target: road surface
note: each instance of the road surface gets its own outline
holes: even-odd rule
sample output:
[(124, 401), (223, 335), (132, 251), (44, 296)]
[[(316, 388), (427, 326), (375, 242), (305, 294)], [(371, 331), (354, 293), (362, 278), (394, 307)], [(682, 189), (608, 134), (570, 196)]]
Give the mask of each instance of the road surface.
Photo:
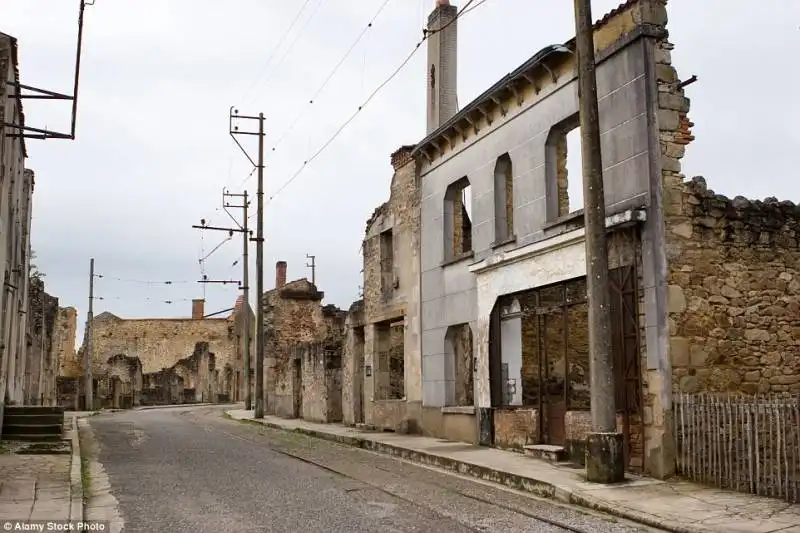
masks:
[(90, 430), (82, 432), (82, 446), (92, 457), (90, 501), (87, 506), (87, 518), (111, 519), (111, 513), (124, 523), (124, 532), (216, 533), (223, 532), (376, 532), (383, 533), (554, 532), (621, 533), (655, 531), (643, 526), (634, 525), (477, 481), (411, 464), (363, 450), (225, 418), (221, 407), (183, 407), (108, 413), (87, 418)]

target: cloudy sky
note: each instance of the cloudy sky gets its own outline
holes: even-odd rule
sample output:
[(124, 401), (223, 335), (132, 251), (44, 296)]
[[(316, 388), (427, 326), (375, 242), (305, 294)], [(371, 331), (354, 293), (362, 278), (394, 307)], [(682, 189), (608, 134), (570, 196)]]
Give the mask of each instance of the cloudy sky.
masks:
[[(388, 196), (391, 151), (425, 136), (423, 49), (315, 159), (303, 167), (365, 99), (395, 70), (416, 44), (434, 0), (390, 0), (326, 85), (330, 74), (387, 0), (99, 0), (86, 11), (77, 141), (30, 141), (28, 166), (36, 171), (33, 245), (49, 291), (86, 316), (89, 258), (97, 260), (96, 313), (107, 310), (124, 317), (188, 316), (192, 298), (207, 297), (207, 313), (231, 307), (238, 293), (234, 285), (200, 285), (200, 259), (226, 238), (226, 234), (190, 228), (202, 219), (224, 227), (234, 223), (220, 207), (222, 187), (256, 193), (249, 163), (228, 135), (228, 111), (233, 104), (243, 113), (267, 115), (267, 198), (265, 261), (265, 290), (274, 287), (274, 262), (287, 260), (290, 280), (307, 276), (306, 254), (317, 255), (317, 281), (328, 302), (345, 307), (357, 298), (361, 281), (360, 246), (367, 217)], [(683, 79), (696, 73), (700, 81), (687, 88), (696, 138), (683, 162), (687, 176), (704, 175), (711, 187), (722, 194), (800, 200), (791, 176), (795, 174), (800, 110), (795, 93), (800, 78), (789, 60), (800, 48), (800, 1), (770, 0), (758, 5), (740, 0), (669, 0), (673, 59)], [(459, 101), (464, 105), (545, 45), (563, 42), (573, 35), (572, 1), (487, 0), (459, 21)], [(1, 31), (19, 37), (22, 83), (66, 93), (71, 92), (78, 0), (0, 0), (3, 14)], [(237, 238), (224, 244), (203, 263), (208, 279), (240, 279), (241, 241)], [(69, 130), (69, 106), (64, 103), (28, 101), (25, 111), (30, 126)], [(593, 0), (594, 19), (616, 6), (619, 0)], [(255, 155), (255, 143), (245, 146)]]

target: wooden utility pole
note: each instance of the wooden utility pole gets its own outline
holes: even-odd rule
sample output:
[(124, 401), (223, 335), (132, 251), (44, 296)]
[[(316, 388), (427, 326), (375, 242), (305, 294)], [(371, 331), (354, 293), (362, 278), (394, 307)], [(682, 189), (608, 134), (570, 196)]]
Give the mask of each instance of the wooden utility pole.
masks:
[[(262, 299), (264, 291), (263, 245), (264, 205), (264, 128), (265, 118), (263, 112), (256, 116), (247, 116), (239, 115), (237, 111), (231, 106), (229, 130), (231, 136), (247, 158), (257, 170), (258, 187), (257, 192), (257, 213), (256, 248), (256, 325), (255, 400), (254, 418), (263, 418), (265, 409), (264, 380), (264, 343), (263, 306)], [(258, 150), (257, 163), (253, 160), (237, 139), (236, 135), (258, 135)], [(238, 126), (233, 124), (238, 119), (258, 121), (258, 132), (240, 131)]]
[(316, 286), (315, 279), (316, 266), (315, 261), (315, 255), (311, 255), (307, 254), (306, 257), (312, 261), (309, 265), (308, 263), (305, 265), (311, 269), (312, 277), (312, 284)]
[(87, 321), (85, 364), (85, 369), (84, 373), (85, 377), (85, 409), (90, 411), (94, 408), (93, 395), (93, 382), (92, 371), (93, 349), (93, 311), (94, 289), (94, 258), (90, 258), (89, 303)]
[(605, 204), (603, 179), (592, 18), (590, 0), (574, 0), (576, 28), (576, 46), (578, 69), (578, 94), (582, 149), (585, 223), (587, 284), (589, 305), (590, 396), (592, 431), (587, 437), (586, 458), (586, 474), (589, 482), (612, 483), (624, 481), (624, 456), (622, 435), (617, 432), (613, 365), (610, 322), (610, 300), (608, 274), (608, 255), (605, 222)]
[(258, 161), (257, 216), (256, 259), (257, 281), (257, 300), (256, 321), (257, 325), (256, 336), (256, 393), (254, 418), (259, 419), (264, 417), (265, 400), (264, 395), (264, 333), (262, 296), (264, 292), (263, 243), (264, 204), (263, 199), (264, 179), (263, 175), (264, 165), (264, 114), (259, 112), (258, 149)]

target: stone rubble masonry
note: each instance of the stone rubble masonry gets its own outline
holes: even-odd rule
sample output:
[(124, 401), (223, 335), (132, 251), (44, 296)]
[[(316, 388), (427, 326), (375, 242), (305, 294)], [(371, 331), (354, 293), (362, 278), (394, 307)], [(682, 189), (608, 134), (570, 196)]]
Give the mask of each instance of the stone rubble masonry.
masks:
[(173, 366), (180, 360), (192, 354), (198, 342), (208, 342), (210, 351), (216, 355), (218, 367), (223, 367), (235, 357), (231, 322), (226, 318), (209, 318), (201, 320), (148, 318), (142, 319), (124, 319), (107, 312), (95, 317), (93, 323), (93, 356), (92, 367), (97, 376), (106, 373), (106, 366), (111, 357), (120, 354), (140, 359), (144, 374), (153, 373)]
[[(367, 423), (393, 430), (406, 418), (417, 418), (421, 400), (421, 375), (419, 305), (420, 299), (419, 272), (420, 206), (418, 161), (412, 157), (413, 146), (401, 146), (391, 155), (391, 163), (394, 170), (390, 186), (389, 200), (377, 208), (367, 222), (363, 243), (363, 300), (358, 306), (351, 307), (343, 369), (343, 385), (346, 399), (358, 393), (357, 408), (345, 405), (345, 420), (352, 423), (360, 416)], [(387, 323), (401, 323), (404, 355), (402, 384), (396, 378), (394, 384), (384, 383), (387, 376), (375, 375), (379, 367), (378, 354), (381, 346), (389, 344)], [(382, 265), (381, 248), (381, 233), (392, 230), (392, 265)], [(378, 387), (403, 387), (402, 399), (380, 400)], [(382, 292), (382, 273), (387, 266), (392, 269), (394, 281), (393, 289), (389, 295)], [(366, 375), (367, 367), (371, 368), (371, 375)]]
[(76, 344), (77, 334), (77, 310), (73, 307), (60, 308), (56, 324), (55, 336), (54, 340), (55, 344), (55, 348), (58, 352), (57, 356), (59, 363), (58, 376), (73, 378), (80, 374), (81, 363), (77, 358)]
[(31, 278), (28, 294), (28, 329), (26, 337), (24, 393), (23, 403), (29, 405), (51, 405), (55, 402), (56, 378), (59, 369), (58, 346), (59, 341), (56, 337), (57, 324), (59, 317), (58, 299), (45, 292), (45, 285), (41, 279)]
[(800, 230), (800, 206), (773, 198), (751, 201), (741, 197), (730, 199), (709, 190), (703, 178), (697, 177), (686, 183), (674, 184), (672, 210), (668, 219), (669, 265), (670, 354), (673, 368), (673, 390), (684, 392), (800, 393)]
[[(304, 278), (283, 284), (263, 295), (262, 302), (264, 306), (265, 358), (264, 376), (266, 395), (266, 413), (284, 417), (301, 417), (306, 401), (317, 402), (324, 396), (318, 388), (308, 391), (308, 398), (303, 398), (303, 376), (302, 358), (298, 359), (303, 350), (301, 346), (329, 340), (329, 336), (337, 337), (333, 330), (344, 327), (344, 312), (332, 306), (321, 306), (324, 293)], [(276, 281), (285, 280), (286, 262), (278, 262), (276, 270)], [(322, 408), (314, 416), (321, 416)], [(337, 410), (341, 412), (341, 399)], [(337, 319), (342, 323), (335, 326)], [(341, 347), (338, 355), (341, 359)]]
[(325, 325), (325, 336), (323, 340), (296, 345), (296, 356), (300, 362), (302, 374), (302, 419), (319, 422), (341, 422), (343, 418), (342, 389), (342, 361), (344, 349), (346, 312), (331, 305), (322, 308), (323, 318)]
[[(92, 369), (97, 389), (95, 396), (99, 406), (110, 402), (115, 407), (138, 405), (140, 401), (147, 403), (182, 403), (186, 401), (217, 401), (219, 393), (231, 395), (233, 368), (237, 355), (234, 317), (170, 319), (151, 318), (141, 319), (124, 319), (105, 311), (95, 317), (93, 323), (93, 350)], [(59, 400), (66, 406), (71, 406), (70, 394), (83, 394), (83, 358), (87, 337), (77, 355), (77, 373), (60, 380)], [(195, 397), (184, 397), (183, 389), (193, 389)], [(197, 304), (193, 302), (193, 313), (199, 312)]]

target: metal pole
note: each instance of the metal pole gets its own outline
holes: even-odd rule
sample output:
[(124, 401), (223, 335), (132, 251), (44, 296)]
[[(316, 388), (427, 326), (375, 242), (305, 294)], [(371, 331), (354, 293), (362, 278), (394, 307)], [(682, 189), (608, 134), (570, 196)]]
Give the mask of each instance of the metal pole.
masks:
[(90, 258), (90, 265), (89, 303), (88, 311), (87, 326), (87, 339), (85, 359), (85, 406), (86, 410), (93, 410), (93, 387), (92, 370), (91, 366), (93, 357), (93, 306), (94, 266), (94, 258)]
[(592, 431), (587, 437), (586, 460), (587, 479), (591, 482), (612, 483), (624, 480), (624, 458), (622, 436), (617, 432), (613, 365), (610, 322), (610, 298), (608, 282), (608, 253), (606, 239), (605, 210), (600, 133), (592, 18), (590, 0), (575, 0), (576, 46), (578, 69), (578, 88), (583, 167), (587, 283), (589, 306), (590, 396)]
[(244, 331), (243, 335), (244, 349), (244, 372), (245, 394), (245, 409), (248, 410), (252, 409), (250, 375), (250, 350), (251, 346), (250, 329), (249, 280), (249, 241), (250, 237), (248, 229), (248, 196), (247, 191), (244, 191), (243, 214), (244, 219), (243, 226), (243, 290), (243, 323)]
[(263, 159), (264, 145), (264, 113), (259, 113), (258, 169), (257, 212), (257, 240), (256, 257), (257, 283), (256, 290), (257, 294), (256, 301), (256, 327), (255, 404), (255, 410), (254, 417), (259, 419), (264, 417), (264, 338), (263, 307), (262, 302), (264, 275), (263, 266), (263, 223), (264, 216), (263, 193), (263, 177), (264, 163)]
[(305, 265), (311, 269), (312, 279), (312, 284), (316, 286), (315, 279), (316, 268), (315, 259), (315, 255), (311, 255), (307, 254), (306, 258), (311, 259), (311, 264), (309, 264)]

